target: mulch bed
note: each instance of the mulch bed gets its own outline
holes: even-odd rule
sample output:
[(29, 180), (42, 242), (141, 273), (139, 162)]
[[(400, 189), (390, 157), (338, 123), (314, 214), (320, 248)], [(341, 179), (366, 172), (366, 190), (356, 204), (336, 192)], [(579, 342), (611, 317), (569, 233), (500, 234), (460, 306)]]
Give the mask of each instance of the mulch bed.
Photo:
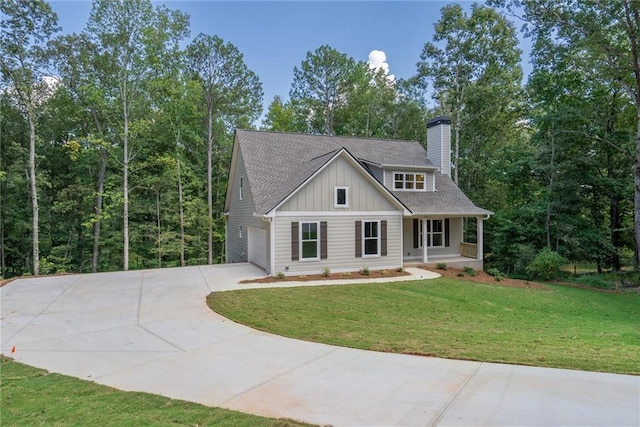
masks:
[(318, 275), (306, 275), (286, 276), (283, 278), (278, 278), (273, 276), (269, 276), (261, 278), (241, 281), (239, 283), (243, 284), (248, 283), (263, 283), (286, 282), (294, 281), (299, 282), (330, 280), (361, 279), (384, 278), (406, 276), (411, 274), (405, 271), (387, 270), (371, 270), (368, 275), (366, 274), (362, 274), (360, 271), (347, 273), (332, 273), (328, 275), (316, 274)]

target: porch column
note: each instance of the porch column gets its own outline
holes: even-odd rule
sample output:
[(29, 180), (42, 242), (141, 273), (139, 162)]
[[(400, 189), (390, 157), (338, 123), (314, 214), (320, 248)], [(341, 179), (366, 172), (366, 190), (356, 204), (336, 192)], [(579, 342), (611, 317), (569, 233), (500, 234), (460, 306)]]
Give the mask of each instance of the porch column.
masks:
[(477, 217), (477, 260), (483, 260), (483, 218), (481, 217)]
[(422, 234), (423, 256), (423, 262), (425, 265), (428, 261), (428, 246), (427, 242), (428, 242), (426, 230), (427, 230), (427, 223), (426, 225), (427, 220), (425, 219), (421, 219), (422, 223), (422, 229), (423, 233)]

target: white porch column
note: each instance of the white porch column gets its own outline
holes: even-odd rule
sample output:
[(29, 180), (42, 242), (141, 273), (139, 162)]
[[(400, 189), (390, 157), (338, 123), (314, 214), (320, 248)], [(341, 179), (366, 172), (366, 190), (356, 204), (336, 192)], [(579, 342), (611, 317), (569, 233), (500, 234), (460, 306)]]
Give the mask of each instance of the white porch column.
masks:
[(479, 260), (483, 260), (483, 218), (481, 217), (477, 217), (477, 259)]
[(427, 243), (428, 241), (426, 232), (427, 228), (426, 219), (421, 219), (422, 223), (422, 234), (423, 256), (423, 262), (425, 265), (428, 261), (428, 245)]

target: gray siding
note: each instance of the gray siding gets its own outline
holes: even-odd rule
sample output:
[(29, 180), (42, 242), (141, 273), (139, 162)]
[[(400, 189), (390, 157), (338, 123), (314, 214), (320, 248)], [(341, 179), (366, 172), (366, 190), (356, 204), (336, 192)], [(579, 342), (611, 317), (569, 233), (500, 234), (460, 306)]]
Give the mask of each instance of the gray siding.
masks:
[[(428, 248), (428, 256), (431, 261), (431, 257), (459, 255), (460, 253), (460, 244), (463, 238), (463, 218), (449, 218), (449, 247), (437, 248)], [(406, 257), (422, 257), (422, 248), (413, 248), (413, 218), (405, 218), (403, 221), (403, 255)]]
[[(281, 272), (288, 275), (303, 274), (320, 274), (326, 266), (333, 272), (354, 272), (366, 267), (372, 270), (394, 269), (402, 265), (401, 241), (402, 225), (402, 218), (401, 213), (386, 216), (373, 213), (365, 215), (355, 215), (345, 212), (345, 215), (335, 216), (324, 216), (320, 213), (316, 216), (297, 217), (293, 216), (279, 216), (274, 217), (275, 237), (275, 263), (274, 274)], [(291, 222), (327, 221), (327, 259), (315, 261), (291, 261)], [(387, 256), (368, 258), (355, 257), (355, 223), (359, 220), (387, 220)]]
[[(379, 190), (348, 162), (344, 158), (340, 157), (329, 164), (315, 177), (301, 188), (286, 202), (278, 210), (279, 212), (290, 211), (312, 211), (317, 212), (340, 211), (396, 211), (397, 209), (388, 199), (383, 196)], [(334, 186), (349, 186), (349, 208), (334, 208)]]
[[(227, 222), (226, 239), (227, 237), (227, 262), (246, 262), (248, 259), (248, 249), (247, 245), (248, 227), (253, 227), (267, 230), (267, 259), (268, 263), (270, 259), (269, 247), (269, 224), (261, 219), (254, 216), (255, 207), (249, 182), (247, 176), (242, 152), (238, 147), (238, 155), (236, 161), (236, 167), (233, 182), (229, 184), (232, 190), (230, 209)], [(243, 178), (243, 199), (240, 201), (240, 179)], [(243, 228), (243, 234), (241, 238), (239, 235), (239, 229), (241, 224)]]
[(440, 169), (441, 173), (450, 176), (451, 172), (451, 145), (450, 140), (451, 128), (450, 124), (442, 124), (428, 128), (427, 133), (427, 158)]

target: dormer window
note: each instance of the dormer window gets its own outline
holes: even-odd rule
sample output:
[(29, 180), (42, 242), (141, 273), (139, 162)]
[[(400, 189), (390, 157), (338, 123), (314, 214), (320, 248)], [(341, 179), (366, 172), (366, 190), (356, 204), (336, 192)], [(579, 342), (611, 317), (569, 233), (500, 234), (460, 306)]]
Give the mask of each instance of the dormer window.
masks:
[(398, 172), (394, 172), (394, 190), (412, 190), (425, 191), (425, 173)]

